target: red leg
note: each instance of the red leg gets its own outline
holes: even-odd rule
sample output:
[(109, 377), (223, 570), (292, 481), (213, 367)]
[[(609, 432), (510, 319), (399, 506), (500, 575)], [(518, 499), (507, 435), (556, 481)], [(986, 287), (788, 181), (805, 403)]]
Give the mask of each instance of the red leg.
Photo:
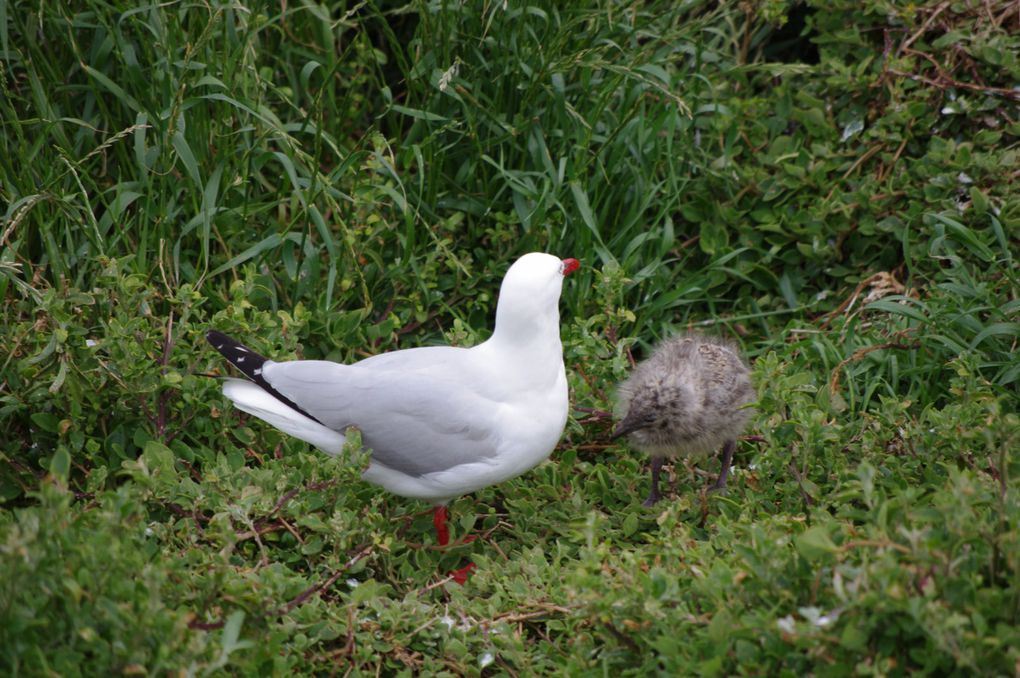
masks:
[(476, 565), (473, 563), (469, 563), (469, 564), (459, 569), (455, 570), (451, 573), (454, 581), (461, 585), (465, 584), (470, 573), (475, 569)]
[[(436, 506), (433, 512), (433, 520), (437, 535), (437, 539), (440, 546), (445, 546), (449, 545), (450, 541), (449, 529), (447, 525), (448, 513), (446, 506)], [(464, 585), (469, 575), (476, 567), (474, 563), (468, 563), (468, 565), (456, 570), (451, 573), (453, 580), (459, 584)], [(469, 543), (474, 540), (475, 535), (471, 535), (459, 543), (463, 544)]]
[(447, 523), (448, 512), (445, 506), (435, 506), (433, 513), (433, 520), (437, 535), (438, 544), (445, 547), (449, 542), (449, 530), (446, 523)]

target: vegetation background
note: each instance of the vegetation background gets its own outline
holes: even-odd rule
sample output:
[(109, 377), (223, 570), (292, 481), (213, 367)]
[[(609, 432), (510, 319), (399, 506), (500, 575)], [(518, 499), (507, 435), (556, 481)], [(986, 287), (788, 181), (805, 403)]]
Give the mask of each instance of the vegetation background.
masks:
[[(1020, 11), (1007, 0), (712, 1), (398, 1), (52, 2), (0, 0), (0, 673), (11, 676), (272, 674), (669, 675), (1020, 675), (1020, 480), (1018, 240), (1020, 236)], [(580, 258), (585, 267), (567, 281), (561, 306), (573, 416), (551, 460), (521, 478), (455, 501), (456, 532), (482, 535), (467, 547), (435, 549), (422, 504), (382, 494), (359, 480), (359, 455), (334, 461), (228, 407), (208, 374), (225, 368), (201, 337), (213, 325), (273, 356), (350, 360), (399, 347), (481, 341), (491, 325), (498, 282), (512, 259), (534, 249)], [(647, 460), (608, 439), (613, 386), (658, 338), (691, 327), (738, 338), (753, 364), (761, 398), (726, 496), (704, 494), (705, 477), (676, 463), (674, 497), (646, 510)], [(463, 588), (444, 575), (470, 557), (479, 569)]]

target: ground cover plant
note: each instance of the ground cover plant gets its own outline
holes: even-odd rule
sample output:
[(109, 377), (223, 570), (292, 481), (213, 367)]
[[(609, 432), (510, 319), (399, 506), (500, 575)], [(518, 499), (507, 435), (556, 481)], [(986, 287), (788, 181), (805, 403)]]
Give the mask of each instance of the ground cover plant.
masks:
[[(675, 675), (1016, 675), (1020, 668), (1020, 450), (1017, 150), (1020, 133), (1020, 14), (1011, 2), (557, 2), (47, 3), (0, 0), (0, 590), (0, 671), (6, 675), (205, 675), (212, 674)], [(424, 505), (384, 494), (359, 480), (362, 452), (331, 459), (229, 407), (208, 375), (224, 367), (201, 337), (213, 325), (273, 356), (351, 360), (397, 348), (443, 343), (470, 345), (488, 336), (499, 280), (513, 258), (538, 249), (583, 261), (565, 286), (560, 312), (573, 415), (551, 459), (522, 477), (453, 502), (454, 532), (481, 538), (450, 550), (434, 547)], [(672, 466), (675, 493), (646, 510), (647, 460), (609, 440), (613, 387), (658, 338), (689, 328), (730, 335), (751, 359), (760, 398), (724, 496), (701, 491), (719, 462)], [(470, 557), (479, 568), (463, 588), (443, 576)]]

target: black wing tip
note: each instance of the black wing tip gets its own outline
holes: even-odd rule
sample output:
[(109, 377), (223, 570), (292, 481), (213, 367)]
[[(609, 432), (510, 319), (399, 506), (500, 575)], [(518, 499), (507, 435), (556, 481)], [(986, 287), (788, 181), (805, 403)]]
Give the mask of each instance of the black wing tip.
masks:
[(206, 332), (206, 340), (218, 351), (230, 359), (229, 352), (239, 352), (245, 354), (259, 355), (237, 340), (217, 330), (211, 329)]
[(251, 379), (258, 382), (261, 367), (268, 359), (225, 334), (216, 330), (207, 330), (206, 339), (219, 353)]
[(320, 420), (280, 392), (270, 384), (262, 374), (262, 366), (269, 360), (245, 346), (236, 340), (217, 330), (211, 329), (206, 332), (206, 339), (216, 350), (250, 380), (281, 402), (322, 425)]
[(215, 329), (211, 329), (206, 332), (205, 337), (208, 343), (218, 350), (220, 350), (226, 346), (238, 344), (238, 342), (227, 335)]

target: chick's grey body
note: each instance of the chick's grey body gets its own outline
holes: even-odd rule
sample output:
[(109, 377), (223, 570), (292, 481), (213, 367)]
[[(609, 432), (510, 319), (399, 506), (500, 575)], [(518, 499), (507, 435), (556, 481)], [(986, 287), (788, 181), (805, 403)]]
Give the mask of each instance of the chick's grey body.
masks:
[(697, 335), (687, 335), (669, 339), (658, 346), (651, 356), (635, 368), (631, 375), (618, 389), (619, 407), (624, 416), (613, 433), (614, 438), (626, 435), (631, 445), (652, 456), (652, 488), (645, 505), (654, 504), (661, 496), (658, 489), (659, 473), (665, 457), (701, 456), (723, 449), (722, 469), (713, 489), (724, 488), (737, 437), (744, 429), (750, 417), (749, 405), (756, 397), (747, 366), (732, 344), (721, 339)]

